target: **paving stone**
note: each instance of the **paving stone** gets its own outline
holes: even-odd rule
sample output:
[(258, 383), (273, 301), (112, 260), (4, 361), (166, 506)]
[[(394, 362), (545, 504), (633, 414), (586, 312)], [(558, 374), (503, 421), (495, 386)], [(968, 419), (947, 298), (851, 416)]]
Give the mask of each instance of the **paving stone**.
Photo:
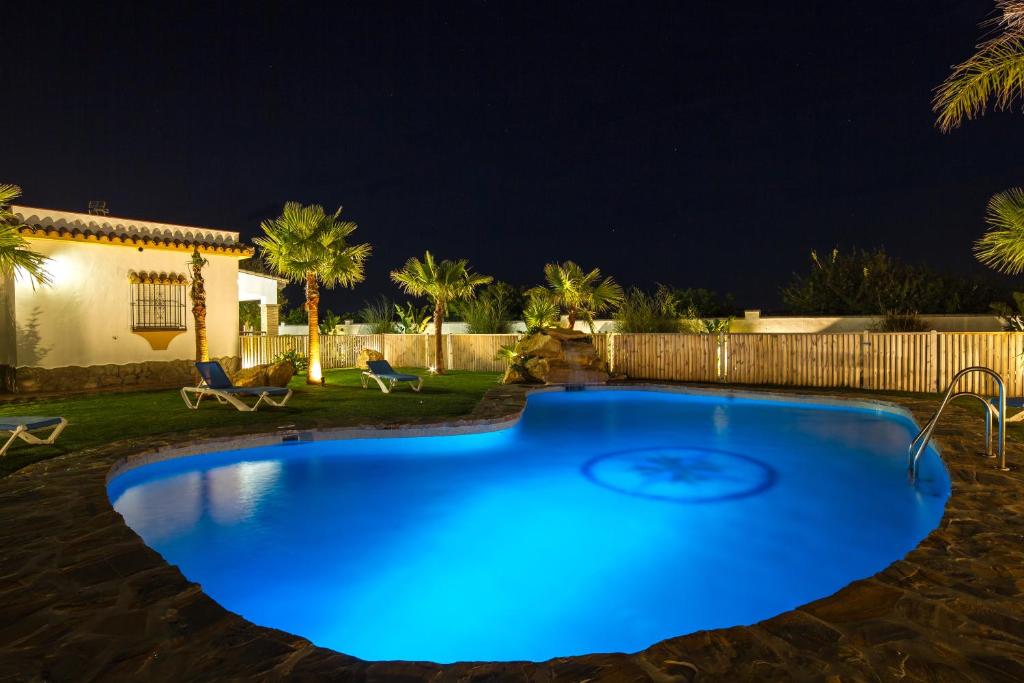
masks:
[[(203, 438), (202, 431), (122, 442), (37, 463), (0, 480), (0, 679), (6, 680), (97, 680), (180, 681), (231, 680), (495, 682), (655, 681), (665, 683), (700, 681), (1024, 681), (1024, 478), (1018, 464), (1024, 462), (1024, 446), (1011, 440), (1007, 445), (1011, 472), (995, 471), (991, 460), (978, 456), (982, 425), (976, 413), (954, 407), (944, 418), (936, 439), (952, 477), (952, 492), (941, 525), (913, 551), (873, 577), (854, 582), (836, 594), (752, 626), (699, 632), (669, 639), (636, 654), (595, 654), (540, 662), (472, 663), (366, 662), (313, 645), (300, 637), (255, 625), (222, 608), (142, 542), (110, 507), (105, 488), (107, 472), (126, 458)], [(501, 425), (517, 418), (525, 404), (526, 390), (516, 385), (493, 388), (467, 418), (451, 421), (444, 426)], [(935, 399), (843, 391), (832, 398), (882, 400), (907, 408), (922, 424), (935, 408)], [(388, 429), (418, 428), (432, 423), (420, 420), (411, 425), (391, 424)], [(786, 393), (820, 397), (828, 393), (797, 390)]]

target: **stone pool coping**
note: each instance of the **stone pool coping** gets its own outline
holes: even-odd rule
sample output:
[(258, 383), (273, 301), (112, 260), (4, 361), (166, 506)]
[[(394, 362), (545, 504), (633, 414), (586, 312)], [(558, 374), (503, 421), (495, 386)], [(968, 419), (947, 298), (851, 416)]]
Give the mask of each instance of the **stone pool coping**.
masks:
[[(662, 641), (638, 653), (582, 655), (539, 663), (519, 662), (437, 664), (418, 662), (367, 662), (316, 646), (300, 637), (253, 624), (219, 606), (130, 530), (105, 497), (108, 477), (138, 464), (195, 452), (196, 447), (159, 439), (139, 439), (35, 463), (0, 480), (0, 680), (205, 680), (470, 681), (684, 681), (801, 680), (1024, 681), (1024, 569), (1024, 477), (1016, 465), (1024, 460), (1024, 447), (1008, 441), (1009, 472), (998, 472), (980, 455), (980, 415), (960, 408), (949, 412), (936, 434), (954, 488), (939, 527), (908, 555), (872, 577), (855, 581), (835, 594), (753, 625), (699, 632)], [(499, 429), (514, 423), (524, 408), (526, 392), (521, 386), (492, 389), (466, 419), (396, 427), (321, 430), (315, 435), (380, 436)], [(924, 423), (936, 406), (937, 399), (850, 392), (688, 386), (629, 383), (628, 388), (726, 392), (734, 396), (883, 404)], [(236, 436), (203, 441), (203, 451), (242, 447), (283, 435), (277, 433), (242, 444)]]

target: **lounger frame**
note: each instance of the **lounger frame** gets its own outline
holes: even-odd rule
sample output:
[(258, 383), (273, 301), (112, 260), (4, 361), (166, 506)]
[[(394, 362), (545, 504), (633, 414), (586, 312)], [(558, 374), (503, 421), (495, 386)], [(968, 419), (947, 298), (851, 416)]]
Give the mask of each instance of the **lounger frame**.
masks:
[[(11, 431), (11, 435), (0, 449), (0, 456), (5, 455), (8, 450), (16, 440), (20, 439), (30, 444), (37, 445), (53, 445), (67, 425), (67, 420), (61, 416), (59, 424), (51, 425), (34, 429), (26, 425), (20, 425)], [(41, 430), (52, 429), (49, 435), (44, 438), (34, 435), (33, 431)]]
[[(208, 397), (213, 397), (221, 404), (228, 404), (243, 412), (256, 411), (263, 402), (276, 407), (285, 407), (293, 392), (290, 388), (281, 400), (276, 400), (266, 391), (257, 394), (250, 393), (228, 392), (202, 385), (197, 387), (184, 387), (179, 391), (188, 408), (197, 410), (203, 398)], [(257, 401), (251, 405), (246, 404), (239, 396), (250, 396), (257, 395)], [(194, 402), (190, 401), (189, 395), (196, 397)]]
[(367, 370), (361, 373), (360, 378), (363, 389), (368, 388), (368, 379), (372, 379), (376, 381), (383, 393), (388, 394), (401, 382), (407, 382), (415, 392), (419, 392), (422, 387), (423, 381), (423, 377), (417, 377), (415, 383), (411, 380), (403, 380), (386, 376), (377, 375), (371, 371)]

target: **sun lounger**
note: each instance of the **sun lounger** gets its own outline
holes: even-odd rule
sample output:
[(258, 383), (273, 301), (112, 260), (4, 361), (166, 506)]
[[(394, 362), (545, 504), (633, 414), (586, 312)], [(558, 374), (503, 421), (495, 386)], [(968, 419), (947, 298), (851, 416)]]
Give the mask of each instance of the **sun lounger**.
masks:
[[(1024, 398), (1007, 398), (1006, 401), (1007, 414), (1005, 420), (1008, 423), (1024, 421)], [(1010, 408), (1018, 410), (1017, 412), (1011, 415), (1009, 411)], [(998, 399), (990, 399), (993, 404), (997, 405)]]
[[(43, 445), (53, 445), (67, 424), (66, 418), (60, 417), (20, 416), (11, 416), (9, 417), (0, 417), (0, 433), (7, 432), (10, 436), (0, 449), (0, 456), (3, 456), (16, 440), (20, 439), (30, 444)], [(48, 436), (44, 438), (38, 436), (33, 432), (52, 428)]]
[[(291, 397), (292, 390), (282, 387), (235, 387), (218, 361), (196, 362), (195, 365), (203, 380), (199, 387), (183, 387), (180, 392), (183, 399), (190, 409), (198, 409), (200, 403), (203, 398), (209, 396), (216, 398), (218, 402), (230, 404), (240, 411), (254, 411), (264, 402), (272, 406), (283, 407)], [(257, 397), (256, 402), (250, 406), (243, 401), (245, 397)], [(190, 394), (196, 398), (194, 403), (189, 400)], [(278, 400), (271, 397), (283, 397)]]
[(367, 361), (368, 370), (363, 371), (360, 378), (363, 388), (367, 388), (369, 379), (375, 380), (380, 387), (383, 393), (388, 394), (400, 382), (408, 382), (413, 390), (417, 392), (421, 390), (423, 379), (418, 376), (396, 372), (386, 360)]

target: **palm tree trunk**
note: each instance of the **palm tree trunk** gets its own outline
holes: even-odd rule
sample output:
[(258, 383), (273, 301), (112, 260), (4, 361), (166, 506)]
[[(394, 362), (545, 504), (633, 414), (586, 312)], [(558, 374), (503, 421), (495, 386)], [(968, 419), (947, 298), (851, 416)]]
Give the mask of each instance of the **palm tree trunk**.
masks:
[(437, 374), (444, 374), (445, 368), (445, 355), (443, 349), (443, 340), (442, 335), (444, 307), (440, 302), (435, 305), (434, 317), (435, 327), (435, 370)]
[(306, 280), (306, 305), (308, 317), (308, 357), (307, 384), (318, 385), (322, 383), (322, 372), (320, 354), (320, 346), (318, 322), (318, 313), (319, 293), (318, 284), (315, 273), (307, 273)]
[(197, 251), (193, 254), (192, 269), (193, 276), (192, 280), (191, 293), (193, 305), (192, 310), (195, 323), (195, 338), (196, 360), (204, 362), (209, 360), (208, 339), (206, 322), (207, 308), (206, 302), (205, 281), (202, 274), (202, 268), (205, 263)]
[(567, 313), (567, 326), (569, 330), (574, 329), (576, 321), (577, 314), (575, 309), (570, 309)]
[(17, 343), (17, 327), (15, 317), (15, 286), (13, 274), (0, 271), (0, 393), (13, 393), (16, 389)]

